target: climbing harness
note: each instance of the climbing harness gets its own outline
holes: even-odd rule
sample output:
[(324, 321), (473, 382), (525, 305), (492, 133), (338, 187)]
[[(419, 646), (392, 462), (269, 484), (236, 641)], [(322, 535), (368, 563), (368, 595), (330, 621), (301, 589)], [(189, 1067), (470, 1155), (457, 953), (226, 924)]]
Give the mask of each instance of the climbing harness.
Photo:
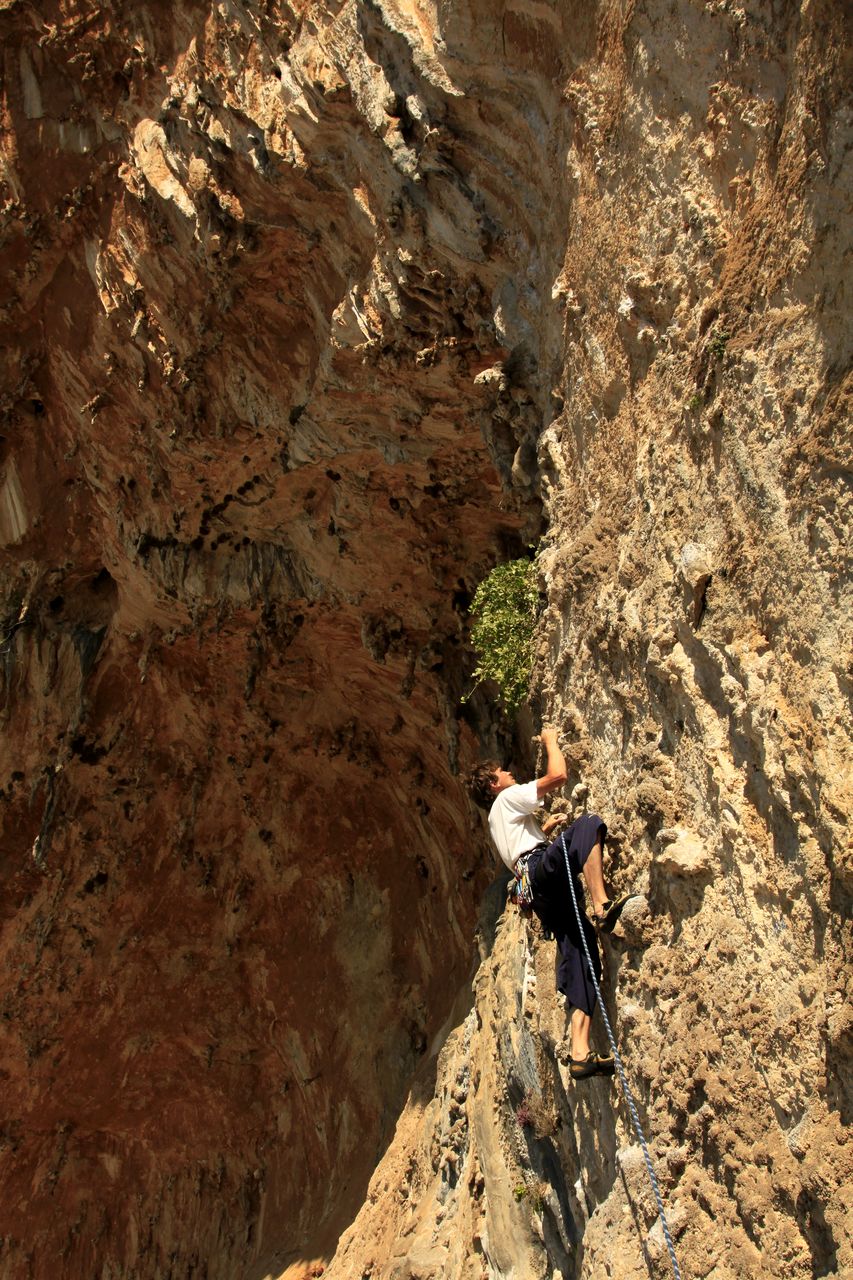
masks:
[(593, 965), (582, 923), (575, 886), (563, 832), (560, 838), (562, 850), (566, 866), (573, 903), (584, 951), (596, 993), (625, 1098), (629, 1108), (635, 1132), (640, 1142), (655, 1198), (665, 1240), (676, 1280), (682, 1280), (665, 1214), (662, 1198), (636, 1108), (617, 1047)]
[[(542, 844), (520, 857), (515, 865), (514, 871), (515, 879), (509, 887), (509, 898), (518, 908), (523, 918), (529, 922), (533, 921), (534, 914), (533, 907), (534, 893), (529, 862), (530, 857), (535, 853), (539, 853), (548, 846)], [(540, 919), (539, 926), (543, 940), (548, 941), (554, 940), (554, 934)]]

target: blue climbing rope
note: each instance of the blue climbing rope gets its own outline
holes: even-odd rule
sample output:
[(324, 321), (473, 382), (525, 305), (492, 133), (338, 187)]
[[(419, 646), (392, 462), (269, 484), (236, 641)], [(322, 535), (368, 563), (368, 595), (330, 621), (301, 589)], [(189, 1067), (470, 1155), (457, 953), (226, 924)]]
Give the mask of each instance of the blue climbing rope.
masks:
[(631, 1090), (626, 1077), (595, 972), (581, 918), (573, 876), (563, 833), (561, 837), (561, 845), (566, 866), (572, 898), (584, 951), (596, 993), (625, 1098), (628, 1105), (635, 1131), (640, 1143), (654, 1194), (665, 1240), (676, 1280), (682, 1280), (665, 1214), (662, 1198)]

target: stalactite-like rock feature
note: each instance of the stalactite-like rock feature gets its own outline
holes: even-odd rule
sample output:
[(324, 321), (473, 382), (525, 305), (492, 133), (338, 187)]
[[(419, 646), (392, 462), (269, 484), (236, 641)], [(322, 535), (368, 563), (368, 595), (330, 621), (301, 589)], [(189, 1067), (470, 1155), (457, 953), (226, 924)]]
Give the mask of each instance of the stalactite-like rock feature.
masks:
[(571, 805), (607, 813), (613, 883), (640, 894), (607, 949), (608, 1002), (653, 1145), (685, 1275), (811, 1277), (849, 1269), (849, 933), (849, 598), (850, 222), (849, 34), (841, 5), (534, 3), (61, 3), (0, 5), (3, 68), (0, 500), (3, 749), (0, 1275), (302, 1277), (324, 1265), (331, 1277), (659, 1276), (667, 1265), (631, 1132), (607, 1085), (569, 1083), (549, 947), (487, 895), (472, 1003), (470, 977), (477, 906), (492, 872), (455, 775), (489, 733), (483, 703), (461, 716), (466, 602), (484, 570), (545, 530), (536, 692), (567, 744)]

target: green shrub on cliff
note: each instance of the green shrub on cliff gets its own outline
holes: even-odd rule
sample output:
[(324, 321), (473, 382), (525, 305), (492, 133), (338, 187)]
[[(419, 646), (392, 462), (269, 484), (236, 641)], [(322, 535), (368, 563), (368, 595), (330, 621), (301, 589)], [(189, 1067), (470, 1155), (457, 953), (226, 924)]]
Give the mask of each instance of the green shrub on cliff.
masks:
[(534, 564), (526, 559), (519, 559), (495, 567), (477, 588), (470, 609), (472, 620), (471, 640), (478, 657), (478, 663), (473, 674), (476, 681), (475, 687), (487, 679), (496, 682), (508, 714), (514, 714), (527, 696), (532, 665), (532, 640), (538, 606), (538, 593)]

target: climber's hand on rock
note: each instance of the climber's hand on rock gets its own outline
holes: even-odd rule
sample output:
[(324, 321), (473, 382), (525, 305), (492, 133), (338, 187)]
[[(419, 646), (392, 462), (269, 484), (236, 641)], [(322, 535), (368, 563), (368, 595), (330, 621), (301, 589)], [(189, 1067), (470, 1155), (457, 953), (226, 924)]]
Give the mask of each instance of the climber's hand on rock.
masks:
[(542, 828), (543, 834), (547, 836), (551, 834), (568, 821), (568, 815), (560, 813), (548, 816), (542, 824)]

